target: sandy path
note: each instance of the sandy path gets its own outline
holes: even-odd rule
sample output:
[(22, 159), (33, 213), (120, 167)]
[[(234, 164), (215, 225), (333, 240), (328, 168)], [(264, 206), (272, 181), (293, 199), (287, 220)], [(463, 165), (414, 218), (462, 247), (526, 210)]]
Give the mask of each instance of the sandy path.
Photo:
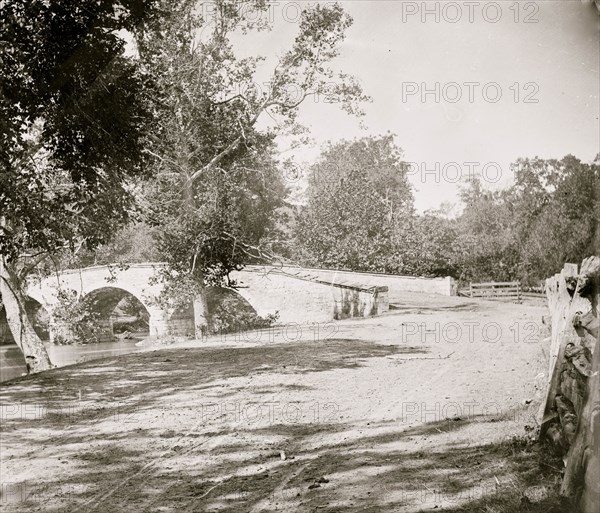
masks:
[(2, 405), (2, 500), (5, 511), (134, 512), (259, 511), (439, 511), (469, 511), (514, 487), (515, 474), (524, 470), (505, 454), (508, 440), (533, 428), (545, 368), (541, 341), (545, 336), (542, 306), (481, 302), (412, 294), (401, 308), (379, 318), (323, 324), (318, 337), (304, 329), (303, 340), (286, 340), (278, 334), (255, 344), (241, 340), (195, 344), (83, 364), (0, 385)]

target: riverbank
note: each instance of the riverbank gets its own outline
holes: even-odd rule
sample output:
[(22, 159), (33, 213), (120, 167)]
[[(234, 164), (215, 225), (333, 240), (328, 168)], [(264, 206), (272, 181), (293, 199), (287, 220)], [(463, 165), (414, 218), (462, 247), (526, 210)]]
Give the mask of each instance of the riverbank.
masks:
[(254, 333), (223, 340), (198, 341), (84, 363), (0, 384), (2, 423), (1, 450), (2, 500), (5, 511), (138, 512), (248, 511), (353, 512), (482, 511), (504, 513), (515, 511), (565, 512), (556, 503), (553, 464), (538, 454), (536, 446), (526, 441), (536, 430), (536, 414), (547, 365), (544, 356), (543, 306), (517, 305), (413, 294), (394, 311), (381, 317), (329, 323), (300, 330), (266, 330), (258, 340)]

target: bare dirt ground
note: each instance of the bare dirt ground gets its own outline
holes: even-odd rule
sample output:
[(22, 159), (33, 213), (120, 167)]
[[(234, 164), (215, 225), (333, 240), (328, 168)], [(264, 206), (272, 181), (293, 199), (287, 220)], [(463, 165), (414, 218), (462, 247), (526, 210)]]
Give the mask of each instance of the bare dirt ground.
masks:
[(393, 512), (446, 511), (458, 512), (563, 511), (554, 501), (555, 468), (545, 468), (534, 445), (515, 437), (533, 436), (547, 366), (543, 351), (547, 328), (542, 322), (544, 303), (520, 305), (411, 294), (405, 303), (382, 317), (337, 322), (313, 327), (284, 327), (257, 338), (256, 334), (211, 340), (80, 364), (0, 384), (2, 505), (4, 511), (97, 512)]

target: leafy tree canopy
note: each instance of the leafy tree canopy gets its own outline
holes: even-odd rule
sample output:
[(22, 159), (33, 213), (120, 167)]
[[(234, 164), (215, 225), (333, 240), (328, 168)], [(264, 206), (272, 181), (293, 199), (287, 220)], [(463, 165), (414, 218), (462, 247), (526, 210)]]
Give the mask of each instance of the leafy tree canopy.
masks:
[(408, 167), (402, 160), (402, 151), (394, 142), (392, 134), (378, 137), (368, 137), (356, 140), (333, 143), (326, 147), (317, 163), (312, 167), (309, 180), (308, 205), (300, 217), (296, 237), (302, 260), (308, 263), (334, 267), (343, 267), (356, 270), (388, 270), (393, 244), (393, 231), (412, 213), (413, 196), (406, 175)]
[(559, 271), (565, 262), (579, 262), (584, 258), (600, 251), (598, 228), (600, 207), (600, 159), (586, 164), (570, 154), (561, 159), (519, 159), (512, 166), (516, 179), (514, 185), (506, 189), (493, 192), (485, 191), (476, 180), (463, 193), (465, 208), (458, 222), (458, 244), (462, 249), (459, 265), (462, 278), (469, 279), (521, 280), (536, 285), (545, 278)]
[(142, 153), (144, 130), (150, 115), (146, 94), (148, 79), (132, 59), (124, 56), (124, 43), (119, 31), (138, 31), (153, 13), (153, 2), (130, 0), (99, 2), (87, 0), (52, 2), (7, 0), (0, 7), (0, 210), (3, 218), (0, 228), (0, 250), (13, 261), (25, 250), (35, 249), (51, 253), (57, 249), (83, 241), (90, 247), (105, 239), (119, 222), (125, 220), (131, 198), (125, 186), (126, 179), (143, 174)]

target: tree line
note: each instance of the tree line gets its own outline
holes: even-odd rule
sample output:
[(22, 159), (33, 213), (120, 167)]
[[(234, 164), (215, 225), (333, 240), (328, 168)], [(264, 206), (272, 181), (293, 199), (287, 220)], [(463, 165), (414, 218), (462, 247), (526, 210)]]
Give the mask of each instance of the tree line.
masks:
[(509, 187), (494, 191), (483, 188), (481, 179), (475, 176), (463, 184), (460, 196), (460, 214), (449, 217), (446, 206), (417, 215), (414, 210), (412, 192), (407, 179), (408, 165), (402, 162), (402, 150), (394, 144), (392, 135), (340, 142), (329, 146), (311, 170), (307, 205), (300, 209), (294, 240), (296, 257), (304, 264), (365, 271), (424, 276), (451, 276), (462, 281), (518, 281), (533, 287), (560, 270), (565, 262), (578, 262), (586, 256), (600, 252), (600, 153), (593, 162), (585, 163), (570, 154), (561, 159), (520, 158), (510, 166), (516, 179)]

